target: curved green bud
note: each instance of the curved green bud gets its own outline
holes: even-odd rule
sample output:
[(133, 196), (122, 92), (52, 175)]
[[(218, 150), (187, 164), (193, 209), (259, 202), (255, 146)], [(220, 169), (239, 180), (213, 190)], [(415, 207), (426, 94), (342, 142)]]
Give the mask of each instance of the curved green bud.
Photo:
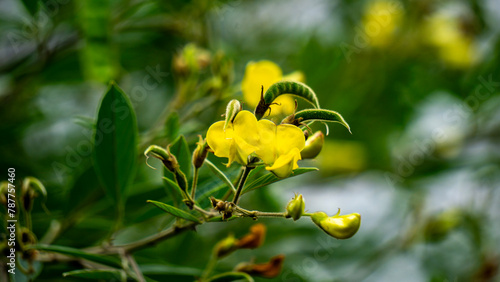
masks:
[(304, 212), (305, 206), (305, 202), (302, 195), (301, 194), (297, 195), (297, 193), (294, 198), (289, 202), (286, 208), (286, 212), (285, 216), (286, 218), (290, 218), (290, 217), (295, 221), (299, 219), (302, 215)]
[(324, 231), (331, 236), (338, 239), (347, 239), (353, 236), (358, 230), (360, 226), (361, 218), (360, 214), (356, 213), (341, 216), (337, 214), (336, 216), (328, 217), (326, 213), (322, 212), (317, 212), (313, 214), (312, 213), (311, 218), (314, 223)]
[(234, 99), (227, 104), (225, 115), (225, 119), (224, 130), (225, 130), (228, 124), (233, 122), (233, 121), (236, 116), (242, 109), (241, 103), (238, 100)]
[(311, 136), (306, 140), (304, 149), (301, 151), (301, 155), (302, 159), (312, 159), (316, 157), (321, 151), (324, 144), (324, 135), (321, 131), (317, 131)]
[(352, 133), (349, 126), (342, 116), (338, 112), (330, 110), (322, 109), (306, 109), (295, 113), (292, 119), (288, 117), (283, 120), (282, 123), (291, 123), (297, 125), (302, 122), (309, 120), (315, 120), (320, 121), (340, 123), (341, 124), (348, 129), (350, 133)]
[(200, 168), (203, 164), (204, 163), (207, 156), (209, 147), (206, 141), (199, 134), (199, 142), (197, 142), (197, 146), (193, 152), (192, 161), (195, 168)]
[(274, 84), (269, 87), (266, 92), (261, 98), (261, 99), (255, 110), (255, 116), (259, 119), (263, 117), (263, 116), (269, 108), (269, 107), (277, 97), (284, 94), (288, 94), (300, 97), (312, 104), (316, 108), (320, 108), (318, 100), (316, 95), (312, 89), (308, 86), (303, 83), (291, 81), (282, 81)]
[[(165, 149), (159, 146), (155, 145), (151, 145), (145, 150), (144, 154), (148, 159), (150, 154), (154, 157), (162, 161), (164, 165), (169, 171), (173, 172), (180, 167), (176, 158), (173, 154), (170, 153), (169, 148), (170, 145)], [(146, 158), (146, 162), (147, 164), (147, 160)]]

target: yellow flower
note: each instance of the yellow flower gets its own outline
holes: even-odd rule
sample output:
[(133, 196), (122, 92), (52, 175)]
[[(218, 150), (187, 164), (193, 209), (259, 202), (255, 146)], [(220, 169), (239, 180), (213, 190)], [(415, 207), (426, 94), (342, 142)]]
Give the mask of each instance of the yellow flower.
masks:
[(399, 2), (385, 1), (376, 1), (370, 3), (367, 8), (363, 20), (363, 27), (364, 31), (367, 35), (370, 45), (378, 47), (383, 47), (389, 44), (392, 40), (397, 29), (401, 25), (402, 11), (402, 6)]
[(423, 30), (425, 39), (428, 43), (436, 48), (442, 60), (453, 67), (460, 68), (465, 68), (469, 67), (478, 61), (477, 51), (477, 47), (472, 37), (469, 36), (464, 33), (460, 25), (460, 19), (450, 15), (444, 14), (444, 12), (438, 12), (431, 16), (426, 22)]
[[(273, 84), (282, 80), (288, 80), (300, 82), (304, 82), (304, 76), (302, 72), (297, 71), (283, 77), (282, 71), (278, 65), (273, 62), (265, 60), (255, 62), (249, 62), (246, 67), (244, 76), (241, 84), (244, 99), (247, 105), (251, 108), (255, 108), (259, 103), (261, 95), (261, 87), (264, 86), (264, 93)], [(280, 95), (274, 102), (278, 104), (271, 107), (271, 115), (276, 116), (288, 115), (292, 114), (295, 108), (295, 104), (293, 98), (289, 95)]]
[(234, 161), (246, 166), (248, 162), (248, 156), (253, 153), (263, 161), (267, 165), (266, 169), (283, 178), (288, 176), (292, 170), (298, 168), (297, 161), (301, 159), (300, 152), (305, 147), (305, 139), (303, 133), (298, 127), (288, 124), (277, 125), (269, 120), (264, 120), (257, 121), (256, 117), (248, 111), (241, 111), (236, 116), (233, 122), (228, 124), (224, 131), (224, 121), (220, 121), (213, 124), (209, 129), (207, 133), (207, 141), (216, 156), (228, 158), (228, 166)]

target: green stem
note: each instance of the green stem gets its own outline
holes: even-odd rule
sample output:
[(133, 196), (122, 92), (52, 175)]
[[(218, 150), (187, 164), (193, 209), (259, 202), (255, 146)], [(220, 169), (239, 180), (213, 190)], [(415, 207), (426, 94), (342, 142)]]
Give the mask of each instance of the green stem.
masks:
[(233, 203), (236, 205), (237, 205), (241, 194), (241, 192), (245, 184), (247, 178), (250, 172), (254, 167), (250, 167), (246, 166), (243, 171), (242, 176), (239, 183), (232, 202)]
[[(227, 201), (231, 194), (235, 194), (236, 192), (236, 191), (230, 188), (222, 198), (221, 200), (223, 201)], [(237, 178), (235, 179), (237, 179), (234, 183), (233, 181), (234, 185), (235, 185), (240, 182), (244, 172), (244, 168), (242, 171), (241, 169)]]
[(277, 218), (286, 217), (286, 213), (284, 212), (269, 212), (253, 211), (242, 208), (238, 206), (235, 207), (236, 211), (240, 212), (243, 216), (255, 218), (262, 217), (273, 217)]
[(191, 193), (191, 197), (194, 201), (195, 198), (197, 183), (198, 182), (199, 168), (196, 168), (195, 166), (194, 170), (192, 186)]

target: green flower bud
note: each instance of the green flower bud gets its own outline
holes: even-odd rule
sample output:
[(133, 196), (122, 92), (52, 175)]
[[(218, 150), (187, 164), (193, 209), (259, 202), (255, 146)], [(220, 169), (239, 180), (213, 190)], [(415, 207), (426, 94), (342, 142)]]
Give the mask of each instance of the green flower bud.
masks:
[(305, 202), (302, 195), (301, 194), (297, 195), (297, 193), (294, 198), (289, 202), (286, 208), (286, 217), (289, 218), (291, 217), (294, 221), (298, 220), (302, 215), (304, 212), (305, 206)]
[(205, 139), (204, 141), (200, 135), (199, 137), (199, 142), (197, 142), (197, 146), (194, 151), (192, 161), (195, 168), (200, 168), (203, 164), (207, 156), (209, 147)]
[(174, 174), (174, 177), (180, 188), (184, 193), (187, 193), (187, 189), (188, 185), (186, 177), (180, 169), (179, 163), (174, 155), (170, 151), (170, 145), (168, 145), (166, 149), (156, 145), (151, 145), (145, 150), (144, 154), (148, 159), (150, 154), (156, 158), (160, 159), (168, 170)]
[(232, 123), (237, 114), (242, 110), (242, 108), (241, 104), (238, 100), (234, 99), (228, 103), (226, 108), (225, 119), (224, 130), (226, 129), (229, 123)]
[(321, 151), (324, 143), (324, 135), (321, 131), (317, 131), (311, 136), (306, 140), (304, 149), (301, 151), (301, 155), (302, 159), (312, 159), (316, 157)]
[(335, 216), (329, 217), (326, 213), (322, 212), (317, 212), (312, 215), (311, 218), (314, 223), (324, 231), (331, 236), (338, 239), (346, 239), (352, 237), (358, 230), (360, 226), (361, 218), (360, 214), (356, 213), (345, 215), (339, 216), (340, 210), (339, 211)]

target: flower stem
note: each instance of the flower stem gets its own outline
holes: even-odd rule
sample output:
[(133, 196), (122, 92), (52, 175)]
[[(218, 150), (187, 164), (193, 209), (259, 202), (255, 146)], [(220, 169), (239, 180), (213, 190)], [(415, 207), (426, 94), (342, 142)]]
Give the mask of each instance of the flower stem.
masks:
[(194, 201), (195, 198), (197, 183), (198, 182), (199, 168), (196, 168), (195, 166), (194, 170), (192, 186), (191, 193), (191, 197)]
[(243, 216), (255, 218), (262, 217), (273, 217), (277, 218), (286, 217), (286, 213), (284, 212), (267, 212), (255, 211), (247, 210), (238, 206), (236, 206), (236, 210), (242, 214)]
[(246, 166), (243, 172), (235, 194), (232, 203), (234, 203), (236, 205), (238, 204), (239, 198), (242, 190), (245, 184), (247, 178), (250, 172), (254, 167), (250, 167)]

